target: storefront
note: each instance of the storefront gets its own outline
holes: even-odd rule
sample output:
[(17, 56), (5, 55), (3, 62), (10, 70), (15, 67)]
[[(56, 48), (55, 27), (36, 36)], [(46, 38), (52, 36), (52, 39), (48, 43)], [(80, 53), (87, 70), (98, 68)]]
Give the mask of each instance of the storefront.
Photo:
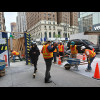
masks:
[[(100, 32), (100, 24), (96, 24), (92, 26), (92, 31), (96, 32)], [(98, 40), (97, 44), (100, 48), (100, 35), (97, 34), (95, 35), (98, 35)]]

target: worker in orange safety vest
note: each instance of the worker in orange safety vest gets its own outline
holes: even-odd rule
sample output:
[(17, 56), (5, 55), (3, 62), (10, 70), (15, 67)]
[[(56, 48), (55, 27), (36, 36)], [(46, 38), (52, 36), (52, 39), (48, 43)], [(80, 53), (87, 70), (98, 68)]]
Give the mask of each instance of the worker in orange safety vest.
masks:
[(11, 50), (11, 57), (13, 57), (13, 62), (15, 62), (15, 57), (17, 57), (18, 56), (21, 62), (22, 60), (20, 56), (19, 52), (18, 52)]
[(53, 56), (53, 52), (55, 49), (57, 45), (57, 43), (55, 43), (53, 48), (51, 47), (51, 43), (52, 42), (48, 41), (47, 42), (44, 46), (43, 44), (42, 51), (41, 53), (43, 54), (44, 61), (45, 59), (46, 66), (45, 79), (45, 83), (51, 83), (52, 82), (51, 79), (50, 71), (52, 63)]
[(61, 62), (63, 62), (64, 50), (64, 44), (63, 46), (62, 41), (60, 41), (60, 44), (58, 46), (59, 54), (61, 58)]
[(76, 58), (78, 53), (77, 46), (77, 44), (76, 46), (74, 41), (72, 41), (70, 47), (71, 53), (70, 57), (72, 58)]
[(85, 71), (88, 72), (90, 72), (92, 70), (91, 65), (91, 64), (95, 58), (96, 56), (96, 52), (95, 54), (94, 50), (90, 50), (85, 48), (87, 47), (83, 46), (82, 45), (81, 50), (86, 54), (88, 62), (88, 66)]
[[(53, 52), (53, 56), (54, 62), (52, 63), (56, 64), (57, 63), (57, 59), (58, 47), (56, 46), (55, 50)], [(51, 46), (53, 47), (55, 43), (54, 41)]]

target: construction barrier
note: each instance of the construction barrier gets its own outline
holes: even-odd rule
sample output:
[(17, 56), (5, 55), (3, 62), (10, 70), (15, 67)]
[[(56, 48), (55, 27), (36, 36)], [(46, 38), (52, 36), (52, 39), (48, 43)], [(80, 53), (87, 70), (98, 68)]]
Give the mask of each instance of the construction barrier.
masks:
[(8, 38), (7, 33), (3, 32), (0, 32), (0, 60), (4, 60), (6, 62), (6, 66), (10, 66), (9, 60), (9, 56), (8, 43)]

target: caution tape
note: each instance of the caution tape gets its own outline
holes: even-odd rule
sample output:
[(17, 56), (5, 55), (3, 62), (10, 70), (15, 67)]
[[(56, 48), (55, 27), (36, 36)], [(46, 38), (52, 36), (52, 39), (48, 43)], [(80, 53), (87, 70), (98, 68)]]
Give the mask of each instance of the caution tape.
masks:
[(4, 50), (2, 51), (7, 50), (7, 46), (0, 46), (0, 48), (1, 51)]

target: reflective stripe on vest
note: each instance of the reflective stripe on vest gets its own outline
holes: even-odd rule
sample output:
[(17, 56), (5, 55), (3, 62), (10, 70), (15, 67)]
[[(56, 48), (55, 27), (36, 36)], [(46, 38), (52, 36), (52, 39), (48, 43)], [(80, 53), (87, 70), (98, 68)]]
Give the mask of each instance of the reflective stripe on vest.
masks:
[(52, 52), (57, 52), (57, 49), (56, 49)]
[(70, 45), (71, 53), (72, 54), (77, 54), (78, 52), (79, 51), (75, 48), (77, 47), (76, 44), (73, 48), (72, 45)]
[(87, 51), (89, 52), (89, 56), (92, 58), (97, 54), (91, 50), (87, 49), (85, 51), (85, 55)]
[(53, 57), (53, 52), (49, 52), (47, 48), (48, 46), (49, 45), (44, 45), (43, 48), (43, 55), (44, 59), (48, 59)]

